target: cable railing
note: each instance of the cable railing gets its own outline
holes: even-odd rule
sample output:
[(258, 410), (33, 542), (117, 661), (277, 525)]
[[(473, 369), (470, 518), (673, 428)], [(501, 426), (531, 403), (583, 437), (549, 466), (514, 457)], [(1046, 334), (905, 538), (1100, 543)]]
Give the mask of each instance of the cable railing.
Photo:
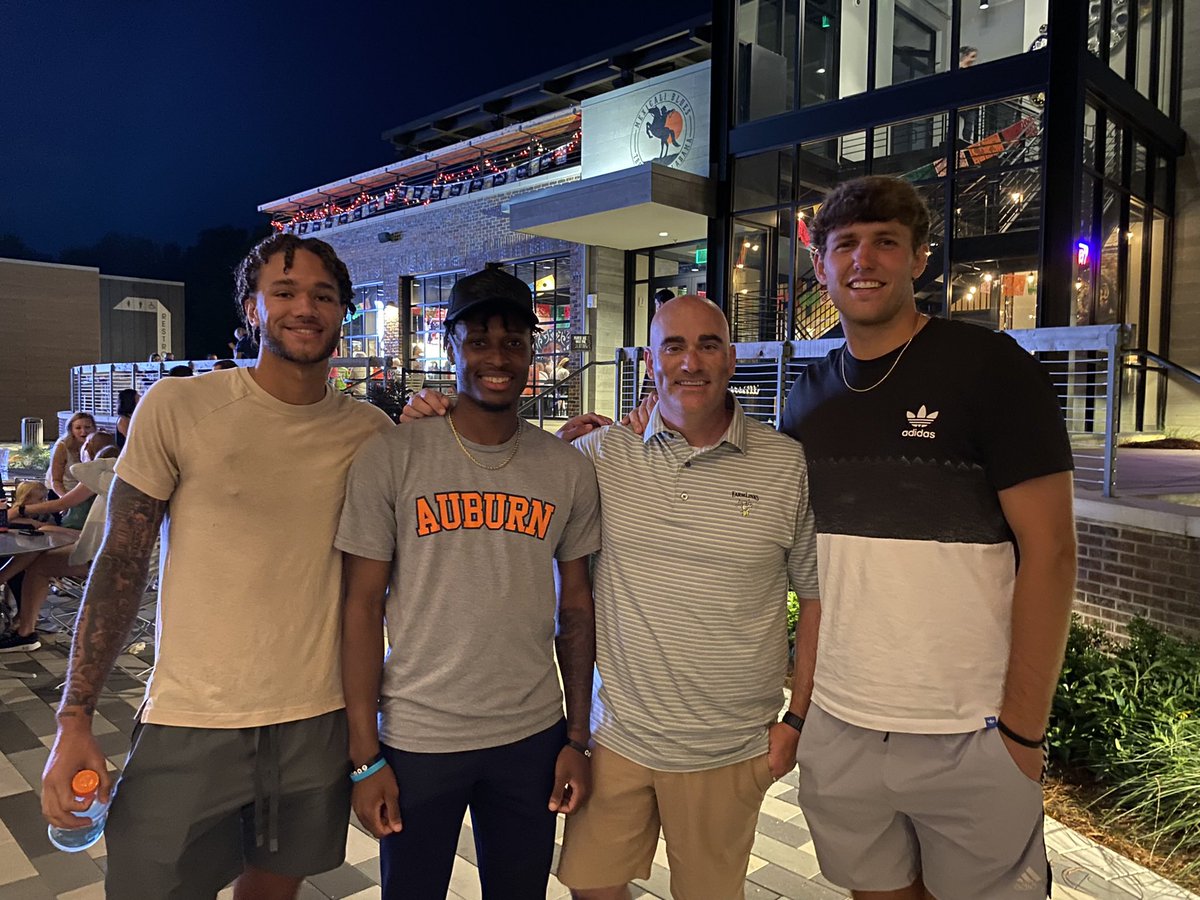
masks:
[[(1075, 453), (1075, 483), (1108, 497), (1114, 494), (1116, 437), (1118, 433), (1123, 359), (1129, 334), (1128, 326), (1106, 325), (1018, 330), (1004, 332), (1042, 363), (1056, 391)], [(777, 428), (788, 392), (804, 368), (845, 344), (843, 337), (812, 340), (737, 344), (737, 364), (730, 385), (730, 392), (738, 398), (747, 414)], [(644, 374), (643, 347), (627, 347), (616, 350), (617, 377), (614, 401), (615, 416), (623, 416), (642, 400)], [(1003, 390), (1003, 372), (997, 372), (994, 390)]]

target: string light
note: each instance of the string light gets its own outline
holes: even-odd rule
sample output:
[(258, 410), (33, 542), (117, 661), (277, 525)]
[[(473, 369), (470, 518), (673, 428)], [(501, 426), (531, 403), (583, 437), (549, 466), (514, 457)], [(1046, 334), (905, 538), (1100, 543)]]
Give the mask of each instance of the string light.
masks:
[(545, 166), (562, 165), (579, 148), (581, 135), (576, 129), (567, 142), (549, 149), (540, 139), (534, 139), (519, 151), (507, 150), (469, 164), (440, 170), (428, 183), (398, 182), (381, 191), (370, 193), (363, 191), (349, 200), (330, 201), (277, 218), (270, 223), (276, 230), (281, 231), (303, 224), (322, 221), (356, 212), (364, 207), (377, 205), (378, 209), (369, 209), (372, 214), (385, 207), (398, 205), (406, 208), (435, 202), (430, 192), (439, 188), (438, 198), (460, 195), (452, 192), (454, 185), (462, 185), (464, 191), (476, 179), (515, 172), (532, 159), (542, 159)]

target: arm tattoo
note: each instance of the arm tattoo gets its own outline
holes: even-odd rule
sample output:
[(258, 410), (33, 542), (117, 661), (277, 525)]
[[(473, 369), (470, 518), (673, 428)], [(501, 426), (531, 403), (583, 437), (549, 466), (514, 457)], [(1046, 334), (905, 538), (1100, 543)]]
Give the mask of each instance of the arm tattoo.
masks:
[(77, 713), (69, 707), (79, 707), (84, 715), (92, 715), (104, 683), (129, 634), (148, 580), (150, 557), (167, 504), (141, 492), (117, 478), (113, 482), (108, 501), (107, 518), (103, 542), (88, 579), (72, 642), (67, 679), (59, 715), (70, 716)]
[(556, 653), (562, 677), (567, 714), (568, 727), (570, 731), (588, 731), (590, 727), (591, 702), (595, 653), (595, 630), (594, 615), (589, 611), (570, 607), (560, 608), (558, 633), (556, 639)]

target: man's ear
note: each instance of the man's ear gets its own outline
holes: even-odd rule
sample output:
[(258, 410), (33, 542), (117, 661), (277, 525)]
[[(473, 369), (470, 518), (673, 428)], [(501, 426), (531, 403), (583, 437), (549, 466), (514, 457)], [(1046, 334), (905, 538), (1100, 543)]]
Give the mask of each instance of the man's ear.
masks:
[(654, 375), (654, 367), (653, 354), (651, 348), (646, 348), (643, 352), (643, 361), (647, 373), (652, 379)]
[(257, 314), (257, 305), (253, 295), (249, 295), (243, 299), (242, 304), (243, 311), (248, 328), (252, 329), (258, 327)]

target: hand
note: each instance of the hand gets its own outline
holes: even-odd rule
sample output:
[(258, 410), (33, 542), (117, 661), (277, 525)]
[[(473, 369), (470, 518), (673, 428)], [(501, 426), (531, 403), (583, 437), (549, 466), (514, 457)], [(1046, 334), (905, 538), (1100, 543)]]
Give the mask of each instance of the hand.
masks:
[(768, 732), (768, 764), (772, 777), (777, 780), (781, 778), (793, 769), (796, 764), (796, 754), (800, 733), (789, 725), (780, 722), (771, 726)]
[(614, 424), (611, 419), (605, 416), (594, 413), (586, 413), (573, 417), (565, 422), (556, 433), (557, 438), (566, 441), (571, 442), (597, 428)]
[(384, 765), (381, 769), (362, 781), (354, 783), (352, 789), (352, 806), (361, 824), (369, 830), (375, 837), (380, 838), (402, 831), (402, 824), (398, 802), (399, 792), (394, 773), (389, 765)]
[(74, 814), (88, 810), (93, 800), (77, 801), (70, 783), (76, 773), (83, 769), (90, 769), (98, 773), (100, 780), (97, 796), (102, 802), (108, 802), (114, 782), (107, 768), (107, 761), (90, 731), (90, 720), (86, 727), (59, 728), (42, 776), (42, 809), (44, 817), (50, 824), (67, 828), (79, 828), (91, 824), (91, 820)]
[(452, 409), (453, 405), (450, 398), (431, 388), (425, 388), (411, 396), (401, 412), (400, 423), (410, 423), (426, 417), (437, 416), (443, 416)]
[(556, 759), (554, 787), (549, 802), (549, 809), (553, 812), (560, 812), (568, 815), (579, 809), (586, 800), (591, 790), (591, 761), (582, 754), (569, 746), (564, 746)]
[(1042, 747), (1026, 747), (1013, 741), (1006, 736), (1001, 734), (1004, 745), (1013, 761), (1025, 776), (1035, 783), (1041, 783), (1044, 770), (1044, 755)]
[(620, 420), (620, 424), (632, 428), (638, 436), (643, 434), (648, 426), (651, 412), (659, 400), (656, 391), (652, 391), (643, 398), (640, 404)]

